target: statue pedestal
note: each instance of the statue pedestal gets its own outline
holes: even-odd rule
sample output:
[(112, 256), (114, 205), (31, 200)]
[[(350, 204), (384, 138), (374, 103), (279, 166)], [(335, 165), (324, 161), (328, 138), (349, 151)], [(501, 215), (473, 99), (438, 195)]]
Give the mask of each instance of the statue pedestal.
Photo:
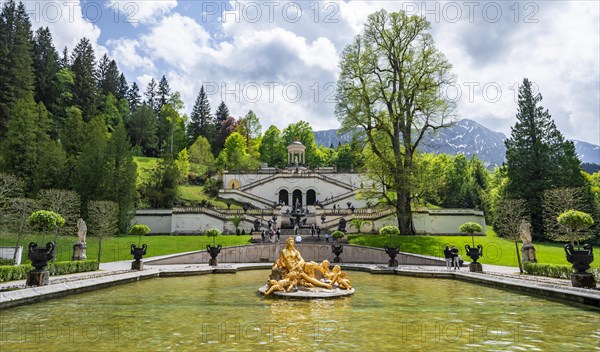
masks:
[(592, 288), (596, 288), (596, 284), (594, 276), (592, 273), (572, 273), (571, 277), (572, 285), (573, 287)]
[(262, 240), (261, 231), (252, 231), (252, 240), (251, 238), (252, 243), (262, 243)]
[(87, 258), (86, 253), (86, 249), (87, 247), (86, 242), (76, 242), (73, 247), (73, 253), (72, 260), (75, 261), (82, 260), (86, 260)]
[(213, 258), (209, 259), (209, 266), (217, 266), (218, 263), (216, 258)]
[(477, 262), (472, 262), (469, 264), (469, 268), (470, 272), (482, 272), (482, 264)]
[(522, 248), (521, 246), (522, 257), (522, 261), (525, 262), (530, 262), (537, 263), (536, 254), (535, 248), (534, 248), (533, 244), (529, 243), (526, 244), (523, 244)]
[(49, 284), (49, 271), (47, 270), (33, 270), (28, 273), (26, 282), (26, 286), (44, 286)]
[(143, 262), (142, 262), (138, 260), (134, 260), (132, 263), (131, 270), (135, 270), (142, 271), (143, 269)]
[(398, 263), (399, 264), (397, 259), (390, 259), (388, 262), (388, 266), (391, 267), (398, 267)]

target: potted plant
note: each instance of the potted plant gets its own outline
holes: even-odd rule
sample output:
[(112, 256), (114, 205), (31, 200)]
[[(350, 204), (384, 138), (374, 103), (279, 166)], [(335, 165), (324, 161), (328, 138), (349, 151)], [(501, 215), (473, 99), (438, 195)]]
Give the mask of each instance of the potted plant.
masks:
[(482, 267), (481, 263), (476, 262), (483, 254), (483, 246), (479, 244), (475, 247), (474, 240), (474, 233), (483, 231), (482, 227), (480, 224), (473, 222), (468, 222), (463, 224), (459, 227), (459, 231), (461, 232), (470, 234), (472, 237), (472, 246), (468, 245), (469, 244), (465, 245), (465, 249), (468, 256), (473, 260), (469, 266), (470, 272), (482, 272)]
[(129, 231), (130, 235), (138, 235), (138, 246), (131, 244), (131, 248), (130, 252), (134, 257), (134, 261), (132, 264), (132, 270), (143, 270), (143, 265), (141, 260), (146, 253), (148, 245), (144, 244), (140, 247), (141, 240), (141, 236), (149, 233), (151, 229), (147, 226), (142, 224), (135, 224)]
[[(593, 254), (593, 249), (591, 244), (584, 244), (582, 249), (581, 241), (592, 236), (583, 231), (591, 226), (595, 223), (589, 213), (574, 210), (570, 210), (560, 214), (557, 218), (558, 223), (566, 228), (566, 232), (561, 239), (571, 241), (564, 246), (567, 261), (572, 264), (575, 271), (571, 276), (572, 284), (575, 287), (595, 288), (596, 284), (595, 279), (593, 274), (587, 272), (594, 259)], [(575, 249), (575, 242), (577, 245), (577, 249)]]
[(386, 226), (384, 226), (380, 229), (379, 234), (385, 236), (389, 236), (390, 238), (395, 235), (399, 235), (400, 233), (398, 227), (390, 225)]
[(220, 230), (215, 228), (212, 228), (206, 231), (205, 230), (205, 235), (213, 238), (213, 245), (207, 244), (207, 251), (211, 257), (209, 261), (209, 265), (214, 266), (218, 265), (217, 264), (217, 259), (216, 259), (222, 247), (221, 244), (219, 244), (215, 246), (215, 240), (217, 236), (221, 235), (221, 231)]
[[(28, 247), (29, 249), (28, 258), (32, 261), (32, 265), (36, 269), (29, 271), (26, 283), (27, 286), (42, 286), (49, 284), (49, 273), (46, 269), (48, 261), (53, 260), (56, 246), (54, 242), (48, 242), (45, 247), (39, 249), (36, 242), (31, 242)], [(28, 219), (28, 225), (43, 234), (42, 239), (42, 243), (44, 242), (45, 232), (53, 230), (64, 225), (65, 221), (62, 216), (52, 211), (41, 210), (32, 213)]]
[(338, 242), (337, 241), (345, 237), (345, 233), (339, 230), (334, 230), (331, 235), (334, 240), (334, 241)]

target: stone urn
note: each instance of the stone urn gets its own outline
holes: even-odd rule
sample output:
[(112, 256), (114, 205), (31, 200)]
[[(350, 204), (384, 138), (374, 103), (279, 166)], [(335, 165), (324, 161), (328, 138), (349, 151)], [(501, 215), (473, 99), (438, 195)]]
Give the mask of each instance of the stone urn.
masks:
[(46, 269), (47, 263), (54, 258), (55, 252), (55, 244), (52, 242), (48, 242), (44, 248), (38, 248), (37, 243), (31, 242), (28, 247), (29, 248), (28, 257), (31, 261), (32, 265), (35, 269), (30, 271), (27, 278), (26, 283), (27, 286), (41, 286), (48, 285), (49, 281), (49, 273)]
[(334, 253), (335, 257), (333, 261), (335, 263), (340, 263), (341, 261), (340, 257), (339, 257), (343, 252), (343, 245), (338, 245), (334, 244), (333, 246), (332, 244), (332, 252)]
[(140, 247), (138, 247), (134, 244), (131, 244), (131, 248), (130, 253), (134, 256), (134, 260), (132, 263), (132, 270), (143, 270), (143, 264), (141, 260), (145, 254), (146, 255), (147, 246), (148, 245), (144, 244)]
[(211, 257), (209, 261), (209, 265), (212, 266), (217, 266), (217, 257), (219, 254), (223, 245), (219, 244), (217, 246), (213, 246), (209, 244), (207, 244), (207, 251)]
[(596, 284), (595, 279), (593, 274), (587, 272), (594, 259), (593, 254), (593, 249), (591, 244), (584, 244), (583, 250), (575, 250), (573, 245), (569, 243), (564, 246), (567, 261), (571, 263), (576, 272), (573, 272), (571, 276), (572, 284), (574, 287), (595, 288)]
[(471, 272), (482, 272), (482, 264), (477, 262), (478, 259), (483, 256), (483, 246), (479, 244), (475, 247), (471, 247), (469, 244), (465, 245), (466, 254), (472, 259), (472, 261), (469, 265), (469, 268)]
[(397, 267), (398, 265), (398, 260), (395, 259), (399, 252), (400, 247), (399, 246), (393, 247), (388, 247), (386, 244), (384, 247), (386, 252), (390, 258), (388, 262), (388, 266), (393, 267)]

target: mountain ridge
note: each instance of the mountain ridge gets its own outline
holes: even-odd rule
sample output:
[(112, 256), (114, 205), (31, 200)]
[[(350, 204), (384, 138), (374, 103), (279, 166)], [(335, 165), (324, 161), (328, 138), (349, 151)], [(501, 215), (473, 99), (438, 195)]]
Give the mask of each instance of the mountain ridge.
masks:
[[(422, 152), (455, 155), (462, 154), (469, 158), (474, 155), (481, 159), (489, 169), (502, 165), (505, 160), (506, 148), (503, 142), (508, 138), (503, 133), (494, 131), (473, 120), (463, 118), (451, 126), (437, 131), (428, 131), (424, 137), (419, 147)], [(600, 146), (583, 141), (573, 140), (576, 150), (581, 162), (600, 165)], [(316, 144), (328, 147), (332, 145), (336, 147), (340, 144), (350, 143), (351, 138), (350, 134), (337, 135), (337, 129), (329, 129), (331, 130), (315, 131), (314, 133)]]

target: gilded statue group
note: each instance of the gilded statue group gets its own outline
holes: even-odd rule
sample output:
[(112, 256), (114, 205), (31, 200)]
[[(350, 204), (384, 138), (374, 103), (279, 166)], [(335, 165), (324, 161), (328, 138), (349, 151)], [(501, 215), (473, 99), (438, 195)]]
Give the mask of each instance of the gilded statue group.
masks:
[(306, 263), (300, 253), (294, 246), (294, 239), (290, 237), (287, 239), (285, 248), (281, 250), (278, 260), (274, 263), (268, 284), (268, 288), (265, 294), (268, 295), (275, 291), (291, 292), (296, 290), (300, 287), (310, 288), (319, 287), (328, 289), (337, 288), (348, 290), (352, 288), (347, 274), (341, 271), (341, 267), (337, 264), (330, 271), (330, 265), (329, 261), (325, 260), (320, 264), (311, 261)]

